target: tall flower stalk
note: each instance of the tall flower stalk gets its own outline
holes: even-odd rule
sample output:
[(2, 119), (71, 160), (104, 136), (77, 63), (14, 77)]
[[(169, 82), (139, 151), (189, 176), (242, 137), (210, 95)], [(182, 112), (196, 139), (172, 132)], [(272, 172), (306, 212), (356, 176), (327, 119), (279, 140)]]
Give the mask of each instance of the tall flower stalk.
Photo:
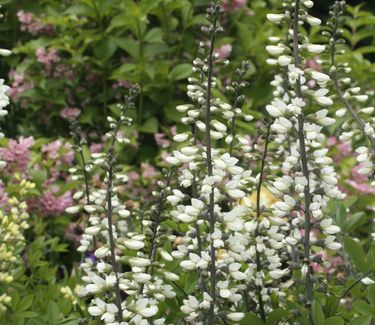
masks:
[[(275, 42), (278, 44), (267, 46), (267, 51), (273, 58), (267, 61), (271, 64), (287, 68), (287, 84), (280, 78), (273, 84), (284, 90), (281, 97), (275, 99), (267, 108), (268, 113), (276, 119), (270, 129), (276, 133), (276, 141), (280, 142), (284, 139), (288, 139), (289, 147), (282, 169), (284, 176), (276, 178), (273, 183), (272, 193), (283, 195), (283, 201), (273, 204), (273, 214), (277, 217), (288, 216), (290, 228), (286, 241), (292, 245), (301, 244), (304, 258), (300, 270), (303, 278), (306, 295), (305, 301), (310, 321), (312, 321), (310, 309), (313, 301), (314, 280), (312, 276), (311, 263), (313, 257), (311, 247), (320, 243), (311, 240), (311, 230), (318, 227), (325, 236), (324, 243), (329, 250), (337, 250), (341, 248), (340, 244), (335, 242), (334, 235), (340, 231), (339, 227), (333, 225), (333, 220), (324, 213), (328, 202), (331, 198), (342, 198), (343, 196), (337, 188), (337, 178), (332, 165), (332, 159), (327, 156), (328, 149), (324, 148), (325, 135), (323, 133), (323, 127), (331, 125), (336, 121), (328, 115), (328, 107), (332, 105), (333, 101), (328, 95), (329, 76), (311, 68), (307, 68), (301, 63), (306, 61), (301, 53), (315, 54), (323, 52), (327, 49), (325, 45), (311, 43), (306, 36), (302, 36), (299, 32), (300, 25), (306, 23), (312, 26), (319, 25), (321, 21), (307, 12), (313, 5), (312, 1), (297, 1), (285, 3), (286, 11), (281, 14), (270, 14), (266, 17), (272, 22), (278, 24), (285, 22), (289, 25), (292, 20), (292, 44)], [(311, 109), (318, 106), (324, 107), (310, 115), (306, 113), (307, 109)], [(316, 86), (311, 87), (306, 85), (311, 79)], [(296, 265), (290, 263), (290, 269), (296, 269)], [(299, 226), (304, 230), (302, 239)], [(289, 10), (290, 6), (294, 9)]]

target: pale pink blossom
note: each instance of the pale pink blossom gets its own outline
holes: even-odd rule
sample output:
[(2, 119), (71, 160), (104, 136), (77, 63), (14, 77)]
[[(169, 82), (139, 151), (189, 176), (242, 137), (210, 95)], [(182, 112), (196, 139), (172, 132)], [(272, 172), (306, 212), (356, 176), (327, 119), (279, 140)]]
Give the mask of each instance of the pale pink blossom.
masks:
[(76, 120), (81, 113), (81, 110), (77, 108), (72, 108), (66, 107), (60, 111), (60, 116), (65, 119), (69, 121), (73, 121)]
[(64, 193), (58, 196), (59, 189), (58, 187), (54, 187), (48, 190), (45, 190), (42, 196), (39, 200), (39, 209), (42, 216), (58, 216), (64, 213), (67, 208), (73, 205), (72, 195), (70, 191)]
[(7, 170), (10, 172), (19, 171), (25, 174), (30, 159), (29, 154), (30, 154), (29, 149), (34, 143), (34, 137), (26, 137), (20, 136), (17, 141), (13, 139), (9, 140), (8, 147), (4, 148), (0, 148), (0, 155), (7, 164)]
[(233, 12), (240, 9), (244, 7), (246, 7), (246, 0), (223, 0), (221, 3), (223, 10), (229, 13)]
[(26, 12), (20, 9), (17, 13), (17, 17), (21, 25), (20, 27), (21, 31), (27, 32), (34, 36), (38, 35), (39, 34), (44, 34), (51, 35), (53, 31), (53, 26), (50, 24), (46, 24), (42, 23), (41, 19), (30, 12)]
[(222, 60), (229, 58), (232, 52), (232, 45), (230, 44), (224, 44), (215, 50), (215, 51), (219, 56)]
[(166, 138), (166, 134), (164, 133), (156, 133), (155, 132), (154, 137), (156, 144), (162, 148), (166, 148), (170, 146), (171, 142), (167, 139)]

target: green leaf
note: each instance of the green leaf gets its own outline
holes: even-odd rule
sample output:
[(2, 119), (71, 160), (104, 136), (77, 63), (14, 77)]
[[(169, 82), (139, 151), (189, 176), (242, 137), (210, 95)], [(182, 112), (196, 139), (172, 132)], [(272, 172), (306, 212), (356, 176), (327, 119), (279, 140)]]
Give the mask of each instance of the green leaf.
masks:
[(140, 42), (136, 41), (130, 37), (115, 37), (114, 40), (119, 48), (123, 49), (125, 51), (135, 60), (139, 60), (140, 55), (139, 54), (140, 52), (139, 47), (139, 43)]
[(362, 272), (366, 272), (367, 270), (367, 265), (365, 255), (361, 246), (356, 241), (349, 237), (345, 237), (343, 241), (344, 241), (344, 246), (345, 252), (349, 255), (352, 260), (354, 264), (358, 269), (358, 270)]
[(278, 308), (274, 310), (268, 315), (266, 322), (266, 325), (272, 325), (285, 318), (289, 316), (289, 312), (286, 310), (282, 308)]
[(353, 231), (363, 224), (365, 221), (366, 223), (366, 214), (363, 212), (357, 212), (359, 213), (355, 213), (346, 223), (345, 228), (346, 231)]
[(59, 310), (58, 306), (54, 301), (50, 301), (47, 308), (48, 312), (47, 317), (48, 315), (49, 324), (54, 325), (58, 323), (59, 317)]
[(318, 300), (314, 300), (312, 303), (311, 309), (313, 321), (314, 321), (314, 324), (323, 324), (324, 322), (324, 314), (322, 310), (322, 306)]
[(104, 61), (108, 61), (112, 56), (115, 52), (117, 48), (117, 45), (115, 41), (112, 37), (106, 37), (94, 45), (94, 55), (99, 59)]
[(158, 126), (159, 124), (157, 118), (153, 117), (146, 120), (146, 121), (140, 128), (139, 126), (139, 131), (146, 133), (156, 133), (158, 130)]
[(355, 301), (353, 304), (353, 308), (361, 314), (368, 315), (375, 315), (374, 310), (374, 308), (365, 302), (363, 301)]
[(176, 66), (170, 71), (169, 75), (169, 79), (172, 81), (178, 80), (185, 79), (191, 75), (193, 71), (192, 70), (193, 66), (191, 64), (183, 63), (185, 64), (180, 64)]
[(264, 325), (264, 323), (259, 317), (254, 314), (250, 313), (246, 313), (246, 315), (240, 322), (241, 325), (250, 325), (248, 324), (255, 325)]
[(186, 278), (184, 282), (185, 283), (184, 287), (184, 291), (188, 294), (190, 294), (196, 287), (198, 283), (199, 277), (199, 273), (197, 272), (191, 272), (186, 275)]
[(325, 320), (324, 325), (344, 325), (344, 320), (339, 317), (335, 317), (337, 316), (333, 317), (329, 317), (329, 318)]
[(32, 294), (30, 294), (21, 299), (17, 306), (17, 313), (20, 312), (27, 311), (25, 310), (29, 309), (32, 304), (34, 297)]
[(162, 29), (158, 27), (159, 28), (153, 28), (149, 30), (146, 34), (144, 38), (144, 41), (150, 43), (163, 43), (163, 33)]
[(119, 80), (123, 80), (136, 81), (136, 71), (137, 67), (136, 64), (132, 63), (128, 63), (121, 65), (121, 66), (113, 71), (110, 77), (112, 79)]
[(356, 318), (352, 320), (351, 319), (350, 325), (370, 325), (372, 320), (372, 316), (365, 315)]

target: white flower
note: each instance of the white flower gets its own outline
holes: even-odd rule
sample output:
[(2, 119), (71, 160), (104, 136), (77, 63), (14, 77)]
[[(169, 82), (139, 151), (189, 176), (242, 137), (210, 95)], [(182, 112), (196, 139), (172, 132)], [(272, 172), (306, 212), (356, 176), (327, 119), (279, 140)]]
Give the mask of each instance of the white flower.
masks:
[(158, 310), (157, 306), (156, 305), (152, 305), (149, 307), (147, 307), (149, 300), (150, 299), (144, 298), (137, 300), (135, 308), (136, 312), (146, 318), (149, 318), (157, 314)]
[(80, 211), (80, 207), (78, 206), (71, 206), (73, 207), (68, 207), (65, 211), (70, 214), (75, 214), (79, 212)]
[(339, 243), (334, 242), (335, 238), (334, 236), (327, 236), (324, 243), (326, 247), (332, 250), (339, 250), (341, 248), (341, 244)]
[(368, 277), (364, 277), (366, 278), (361, 279), (361, 282), (366, 285), (371, 285), (375, 283), (375, 281), (374, 281), (370, 278)]
[(134, 250), (139, 250), (143, 248), (144, 247), (144, 243), (140, 241), (136, 240), (129, 239), (125, 239), (123, 242), (125, 246), (129, 249)]
[(294, 64), (290, 64), (289, 66), (288, 64), (288, 71), (289, 71), (288, 75), (290, 83), (294, 85), (299, 78), (302, 85), (307, 80), (303, 77), (304, 73), (301, 69), (297, 68)]
[(182, 142), (186, 141), (189, 137), (189, 133), (180, 133), (182, 134), (178, 134), (174, 136), (173, 140), (177, 142)]
[(328, 110), (326, 109), (322, 109), (315, 113), (317, 122), (321, 125), (324, 126), (329, 126), (335, 123), (335, 119), (328, 117), (327, 116)]
[(277, 56), (283, 53), (284, 52), (284, 48), (283, 46), (269, 45), (265, 47), (267, 48), (266, 49), (268, 53), (274, 56)]
[(317, 101), (319, 105), (324, 106), (329, 106), (333, 104), (333, 102), (330, 98), (325, 96), (328, 92), (328, 89), (322, 88), (314, 92), (314, 97), (316, 101)]
[(280, 66), (286, 66), (290, 64), (291, 64), (292, 60), (293, 60), (291, 56), (285, 55), (281, 55), (280, 57), (279, 55), (278, 62)]
[(145, 283), (151, 280), (151, 275), (144, 273), (134, 273), (133, 272), (132, 277), (136, 282), (141, 283)]
[(312, 26), (317, 26), (321, 24), (321, 20), (315, 17), (308, 15), (306, 18), (307, 22)]
[(287, 109), (287, 105), (282, 101), (278, 99), (275, 100), (271, 102), (271, 104), (266, 106), (266, 109), (269, 114), (273, 117), (279, 117), (284, 115)]
[(12, 52), (10, 50), (6, 49), (0, 49), (0, 55), (3, 56), (8, 56), (12, 54)]
[(280, 270), (282, 269), (278, 269), (270, 271), (269, 273), (271, 277), (271, 278), (275, 279), (279, 279), (288, 274), (289, 273), (289, 269), (285, 268), (287, 269)]
[(284, 14), (270, 14), (272, 13), (266, 15), (266, 16), (268, 20), (274, 23), (280, 23), (281, 21), (285, 16)]
[(331, 79), (330, 78), (327, 74), (326, 74), (316, 71), (312, 70), (314, 71), (311, 71), (311, 77), (317, 81), (321, 83), (326, 82)]
[(103, 246), (99, 248), (95, 251), (94, 255), (98, 258), (103, 259), (109, 252), (109, 248), (107, 246)]
[(325, 45), (315, 44), (308, 44), (307, 46), (307, 50), (311, 53), (318, 54), (322, 53), (325, 49)]
[(180, 309), (184, 314), (188, 314), (192, 313), (197, 309), (199, 308), (199, 303), (197, 299), (193, 296), (188, 296), (188, 299), (184, 299), (183, 301), (183, 305), (180, 308)]
[(242, 320), (245, 316), (245, 314), (241, 312), (231, 312), (233, 313), (229, 313), (226, 315), (228, 319), (232, 320), (233, 321), (237, 321), (235, 322)]

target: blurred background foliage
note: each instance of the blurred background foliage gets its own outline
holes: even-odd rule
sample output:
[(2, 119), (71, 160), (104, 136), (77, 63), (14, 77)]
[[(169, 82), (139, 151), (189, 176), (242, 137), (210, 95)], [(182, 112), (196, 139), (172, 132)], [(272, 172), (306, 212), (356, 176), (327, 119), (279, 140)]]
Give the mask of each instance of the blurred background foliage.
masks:
[[(34, 1), (2, 0), (4, 18), (1, 25), (1, 40), (3, 48), (11, 48), (14, 54), (1, 65), (2, 76), (9, 76), (13, 101), (5, 127), (8, 136), (25, 135), (52, 137), (68, 137), (68, 119), (79, 114), (79, 120), (84, 129), (91, 130), (89, 137), (92, 141), (97, 141), (104, 128), (106, 117), (110, 111), (116, 113), (116, 105), (121, 99), (122, 95), (132, 83), (139, 83), (142, 91), (134, 118), (137, 123), (132, 131), (136, 140), (143, 147), (142, 154), (135, 150), (129, 160), (138, 162), (152, 159), (158, 151), (152, 135), (157, 132), (168, 132), (169, 127), (179, 123), (180, 115), (174, 107), (185, 101), (185, 80), (191, 73), (191, 62), (195, 57), (200, 34), (200, 26), (205, 20), (205, 9), (209, 1), (201, 0), (143, 0), (139, 1), (121, 0), (50, 0)], [(230, 83), (232, 73), (243, 59), (248, 59), (251, 65), (247, 77), (251, 84), (246, 91), (245, 111), (259, 117), (271, 95), (269, 83), (272, 78), (272, 69), (265, 64), (267, 38), (274, 33), (275, 26), (265, 21), (265, 14), (277, 5), (277, 0), (253, 0), (237, 7), (230, 1), (224, 1), (224, 12), (222, 23), (226, 31), (217, 44), (218, 50), (230, 60), (231, 64), (220, 71), (222, 83), (220, 96), (230, 101), (230, 95), (225, 92), (225, 84)], [(375, 4), (371, 1), (364, 2), (348, 1), (353, 7), (349, 8), (348, 31), (345, 35), (352, 51), (348, 52), (346, 59), (352, 64), (353, 74), (361, 84), (371, 87), (374, 83), (368, 72), (375, 70), (372, 61), (375, 51), (374, 33), (375, 19), (371, 14)], [(317, 0), (313, 13), (324, 18), (332, 1)], [(308, 31), (317, 38), (318, 28)], [(248, 125), (242, 125), (243, 131), (252, 131)]]

